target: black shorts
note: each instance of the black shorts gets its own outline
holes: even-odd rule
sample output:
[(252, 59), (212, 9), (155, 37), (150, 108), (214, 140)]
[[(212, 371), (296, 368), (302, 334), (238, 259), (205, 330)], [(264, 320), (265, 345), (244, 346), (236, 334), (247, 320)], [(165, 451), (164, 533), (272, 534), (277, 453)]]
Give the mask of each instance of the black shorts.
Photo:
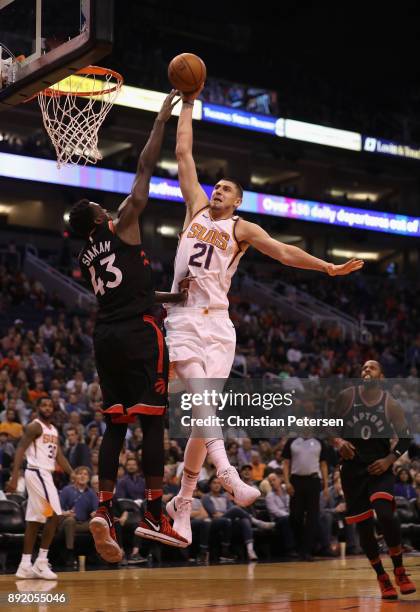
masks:
[(154, 317), (146, 314), (138, 318), (114, 323), (97, 323), (94, 334), (94, 346), (96, 365), (103, 397), (104, 414), (111, 415), (113, 422), (135, 422), (135, 414), (163, 415), (167, 406), (168, 369), (169, 365), (168, 352), (163, 334)]
[(394, 488), (395, 478), (391, 469), (378, 476), (370, 475), (367, 470), (368, 465), (344, 460), (341, 469), (341, 479), (346, 505), (346, 521), (348, 524), (360, 522), (373, 517), (372, 502), (377, 499), (384, 499), (389, 501), (394, 504)]

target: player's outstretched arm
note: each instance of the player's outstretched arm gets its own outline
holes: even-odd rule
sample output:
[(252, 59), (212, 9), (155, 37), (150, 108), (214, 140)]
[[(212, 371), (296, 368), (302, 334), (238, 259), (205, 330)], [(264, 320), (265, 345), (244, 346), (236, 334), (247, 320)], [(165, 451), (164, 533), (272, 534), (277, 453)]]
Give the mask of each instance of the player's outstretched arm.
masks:
[(178, 164), (178, 173), (181, 191), (186, 204), (187, 212), (184, 227), (188, 224), (195, 213), (206, 205), (208, 201), (208, 197), (202, 188), (198, 180), (196, 168), (192, 153), (193, 145), (193, 133), (192, 120), (194, 100), (202, 90), (202, 86), (198, 91), (188, 95), (183, 94), (183, 103), (180, 115), (178, 121), (176, 143), (176, 156)]
[(25, 452), (32, 442), (42, 434), (42, 428), (39, 422), (32, 422), (27, 427), (18, 445), (14, 459), (12, 473), (10, 479), (6, 487), (7, 491), (12, 493), (16, 490), (19, 473), (24, 457)]
[(119, 236), (131, 244), (134, 239), (134, 244), (139, 243), (139, 238), (138, 219), (147, 205), (149, 194), (150, 179), (160, 155), (166, 123), (170, 117), (173, 109), (180, 99), (173, 101), (178, 94), (177, 90), (172, 90), (170, 94), (165, 98), (160, 111), (157, 116), (147, 142), (142, 151), (139, 158), (135, 177), (130, 194), (119, 207), (119, 218), (115, 225)]
[(280, 242), (272, 238), (266, 231), (256, 224), (245, 221), (241, 219), (237, 226), (237, 236), (238, 242), (245, 242), (268, 256), (281, 262), (282, 264), (297, 268), (314, 270), (327, 273), (331, 276), (342, 275), (346, 275), (362, 268), (364, 264), (363, 260), (355, 259), (351, 259), (344, 264), (338, 265), (327, 262), (311, 255), (298, 247)]

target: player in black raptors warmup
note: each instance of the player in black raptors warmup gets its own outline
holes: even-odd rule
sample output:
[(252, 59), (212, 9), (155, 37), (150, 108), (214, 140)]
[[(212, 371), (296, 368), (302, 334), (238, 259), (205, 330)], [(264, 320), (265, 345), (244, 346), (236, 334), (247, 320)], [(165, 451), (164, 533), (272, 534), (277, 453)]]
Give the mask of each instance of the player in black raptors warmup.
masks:
[(84, 200), (77, 203), (70, 212), (70, 227), (87, 241), (79, 256), (79, 262), (83, 276), (92, 286), (98, 301), (98, 311), (94, 337), (95, 358), (102, 392), (107, 425), (99, 453), (99, 508), (90, 524), (97, 551), (107, 562), (121, 561), (122, 553), (115, 536), (112, 501), (120, 454), (127, 430), (127, 423), (132, 422), (139, 416), (143, 431), (143, 467), (146, 483), (147, 510), (135, 534), (174, 546), (185, 545), (185, 540), (175, 532), (162, 512), (162, 481), (164, 469), (164, 415), (167, 403), (168, 356), (163, 335), (150, 311), (155, 301), (149, 260), (143, 248), (139, 220), (148, 200), (150, 178), (160, 153), (165, 126), (175, 104), (173, 100), (177, 92), (173, 90), (163, 103), (148, 140), (139, 158), (137, 170), (131, 193), (118, 208), (118, 221), (113, 223), (109, 214), (100, 205)]
[[(398, 596), (389, 576), (385, 571), (380, 558), (378, 545), (375, 537), (373, 517), (375, 513), (388, 548), (393, 565), (396, 582), (402, 594), (414, 593), (416, 589), (403, 567), (400, 527), (394, 512), (394, 477), (391, 466), (408, 448), (410, 443), (409, 432), (402, 408), (388, 392), (382, 390), (381, 381), (384, 377), (380, 364), (376, 361), (370, 360), (363, 365), (361, 373), (362, 385), (346, 389), (340, 393), (336, 401), (335, 412), (336, 416), (344, 418), (343, 437), (334, 439), (342, 459), (341, 478), (347, 508), (346, 517), (347, 523), (356, 523), (362, 547), (377, 575), (383, 599), (397, 599)], [(399, 439), (395, 447), (391, 450), (391, 438), (396, 434)]]

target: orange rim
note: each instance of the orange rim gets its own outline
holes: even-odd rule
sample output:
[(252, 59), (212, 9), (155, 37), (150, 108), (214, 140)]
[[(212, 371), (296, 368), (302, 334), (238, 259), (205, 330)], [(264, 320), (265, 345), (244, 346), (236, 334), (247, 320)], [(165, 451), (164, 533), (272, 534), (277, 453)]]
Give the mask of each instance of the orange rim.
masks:
[(116, 84), (97, 91), (84, 92), (75, 92), (50, 88), (43, 89), (39, 94), (51, 97), (58, 97), (62, 95), (73, 95), (79, 97), (99, 96), (112, 93), (119, 90), (123, 84), (124, 80), (121, 74), (111, 69), (95, 66), (88, 66), (81, 69), (72, 74), (79, 75), (83, 75), (87, 76), (92, 75), (107, 76), (111, 76), (115, 78), (117, 82)]

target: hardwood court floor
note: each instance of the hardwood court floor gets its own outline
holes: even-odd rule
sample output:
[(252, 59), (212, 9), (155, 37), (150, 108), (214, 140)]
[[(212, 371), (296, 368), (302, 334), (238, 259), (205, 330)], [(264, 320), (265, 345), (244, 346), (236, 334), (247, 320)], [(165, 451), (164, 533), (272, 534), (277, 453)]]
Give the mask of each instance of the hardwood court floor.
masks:
[[(154, 569), (124, 569), (104, 571), (71, 572), (59, 574), (58, 582), (19, 580), (9, 575), (0, 575), (1, 610), (13, 609), (4, 605), (4, 594), (13, 591), (64, 592), (70, 601), (67, 605), (37, 605), (13, 606), (14, 611), (20, 609), (24, 612), (48, 612), (52, 610), (87, 612), (143, 612), (147, 611), (228, 612), (335, 612), (344, 611), (379, 612), (420, 611), (420, 558), (406, 558), (406, 564), (419, 588), (419, 593), (402, 598), (397, 602), (381, 602), (373, 571), (368, 568), (366, 559), (351, 557), (345, 560), (330, 560), (311, 563), (289, 563)], [(389, 566), (388, 560), (384, 556), (385, 564)]]

